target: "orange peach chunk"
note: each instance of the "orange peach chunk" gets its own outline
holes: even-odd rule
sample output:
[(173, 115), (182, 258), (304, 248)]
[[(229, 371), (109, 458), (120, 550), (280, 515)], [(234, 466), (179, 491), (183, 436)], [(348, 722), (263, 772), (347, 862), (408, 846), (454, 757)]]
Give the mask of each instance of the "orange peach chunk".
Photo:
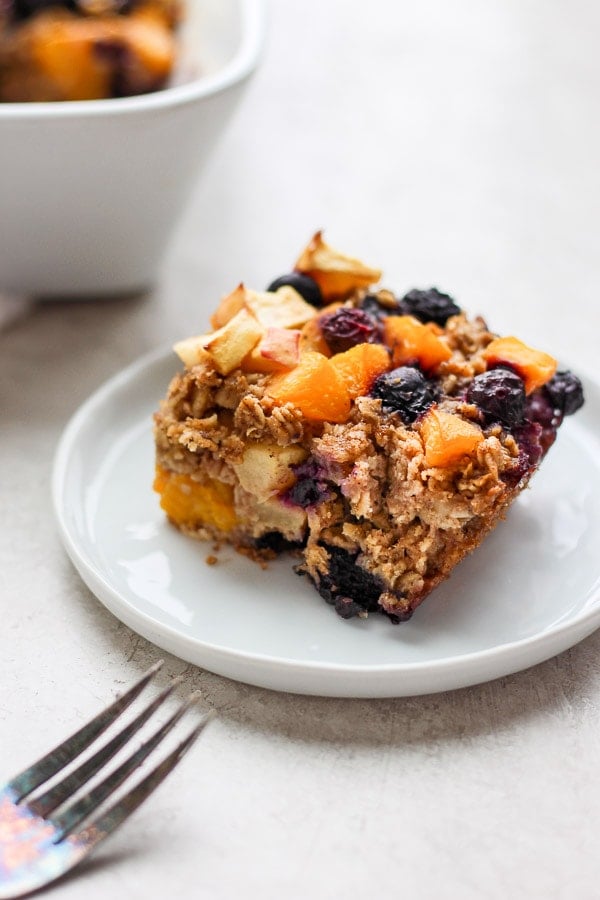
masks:
[(381, 271), (367, 266), (359, 260), (341, 253), (325, 243), (319, 230), (313, 237), (296, 262), (295, 269), (313, 278), (319, 286), (325, 301), (348, 298), (356, 289), (366, 288), (376, 283), (381, 278)]
[(3, 43), (7, 42), (8, 52), (3, 49), (3, 69), (0, 87), (0, 99), (12, 101), (61, 101), (102, 99), (112, 96), (117, 64), (108, 55), (97, 52), (101, 45), (123, 47), (127, 54), (127, 76), (140, 94), (153, 89), (165, 82), (174, 64), (177, 48), (174, 34), (156, 14), (150, 14), (147, 8), (142, 16), (133, 11), (130, 15), (76, 16), (54, 4), (53, 8), (43, 9), (19, 26), (14, 36), (3, 33)]
[(422, 368), (427, 371), (435, 370), (440, 364), (451, 357), (451, 350), (440, 334), (440, 328), (433, 323), (422, 323), (414, 317), (407, 315), (403, 316), (389, 316), (385, 319), (384, 328), (384, 341), (392, 350), (393, 365), (398, 366), (417, 360)]
[(238, 524), (234, 507), (232, 486), (216, 480), (211, 480), (203, 484), (193, 481), (188, 474), (170, 472), (161, 467), (157, 467), (153, 488), (161, 495), (160, 504), (170, 519), (178, 526), (196, 527), (203, 525), (214, 527), (224, 532), (230, 531)]
[(332, 355), (329, 347), (323, 336), (321, 331), (318, 317), (315, 317), (304, 325), (301, 330), (300, 347), (301, 355), (308, 351), (318, 352), (328, 357)]
[(390, 355), (388, 349), (382, 344), (361, 343), (344, 352), (334, 355), (331, 359), (331, 364), (344, 380), (350, 396), (353, 399), (368, 394), (375, 379), (390, 368)]
[(268, 394), (279, 404), (289, 402), (298, 407), (307, 419), (315, 421), (328, 421), (338, 423), (346, 421), (350, 412), (351, 404), (349, 393), (344, 380), (328, 359), (320, 353), (309, 351), (301, 356), (300, 363), (293, 370), (281, 375), (274, 375), (267, 387)]
[(425, 447), (425, 459), (428, 466), (448, 467), (473, 454), (484, 439), (483, 433), (479, 427), (457, 415), (434, 408), (427, 413), (422, 422), (420, 428)]
[(557, 361), (547, 353), (534, 349), (513, 336), (496, 338), (483, 350), (483, 356), (488, 364), (506, 364), (515, 370), (524, 381), (527, 395), (547, 383), (554, 374), (557, 367)]

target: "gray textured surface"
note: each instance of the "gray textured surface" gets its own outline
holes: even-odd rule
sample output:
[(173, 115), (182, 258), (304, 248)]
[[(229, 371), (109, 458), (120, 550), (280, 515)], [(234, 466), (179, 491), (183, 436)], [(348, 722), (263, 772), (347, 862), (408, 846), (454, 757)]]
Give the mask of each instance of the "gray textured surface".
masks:
[[(596, 4), (509, 0), (369, 4), (307, 1), (273, 4), (266, 60), (197, 191), (172, 245), (161, 283), (150, 296), (109, 302), (42, 305), (0, 335), (0, 501), (3, 519), (0, 540), (0, 771), (7, 775), (76, 726), (162, 653), (110, 616), (83, 586), (59, 545), (49, 495), (52, 453), (67, 418), (96, 386), (143, 352), (203, 327), (209, 306), (240, 279), (258, 287), (289, 264), (314, 228), (324, 226), (332, 243), (384, 266), (390, 285), (439, 283), (503, 331), (511, 331), (582, 366), (597, 378), (600, 158), (598, 34), (600, 10)], [(600, 865), (598, 861), (600, 641), (598, 633), (561, 656), (531, 670), (471, 689), (421, 698), (383, 701), (336, 701), (276, 694), (227, 681), (167, 656), (160, 683), (181, 672), (188, 688), (199, 688), (220, 716), (179, 771), (82, 872), (47, 894), (61, 899), (86, 898), (308, 898), (600, 898)]]

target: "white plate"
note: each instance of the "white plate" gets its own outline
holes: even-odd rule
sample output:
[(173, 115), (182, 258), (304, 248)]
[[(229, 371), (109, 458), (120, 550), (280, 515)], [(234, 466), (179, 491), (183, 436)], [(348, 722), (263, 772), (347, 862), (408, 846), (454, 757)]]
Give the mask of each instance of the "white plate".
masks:
[(153, 474), (152, 415), (179, 363), (170, 351), (145, 357), (105, 384), (83, 405), (67, 427), (57, 451), (53, 482), (54, 502), (65, 547), (87, 585), (119, 619), (158, 646), (190, 662), (230, 678), (278, 690), (330, 696), (367, 697), (400, 696), (448, 690), (489, 680), (533, 665), (568, 648), (600, 626), (600, 502), (600, 445), (594, 433), (600, 414), (600, 394), (595, 384), (586, 382), (587, 404), (575, 418), (567, 421), (530, 490), (520, 497), (501, 526), (418, 610), (408, 623), (395, 626), (381, 616), (343, 621), (325, 604), (306, 580), (293, 574), (291, 559), (280, 559), (264, 569), (229, 549), (220, 552), (217, 566), (204, 562), (212, 547), (186, 538), (166, 523), (151, 485)]

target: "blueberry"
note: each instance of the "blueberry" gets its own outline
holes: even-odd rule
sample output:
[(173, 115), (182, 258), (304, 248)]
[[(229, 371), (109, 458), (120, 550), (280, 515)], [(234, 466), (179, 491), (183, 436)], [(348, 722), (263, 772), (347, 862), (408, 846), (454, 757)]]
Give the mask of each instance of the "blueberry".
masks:
[(434, 322), (441, 326), (445, 326), (448, 318), (461, 312), (460, 308), (451, 297), (435, 288), (424, 290), (413, 289), (404, 296), (400, 302), (401, 307), (404, 314), (409, 314), (424, 322)]
[(514, 372), (508, 369), (499, 367), (485, 372), (475, 377), (469, 386), (466, 396), (467, 401), (476, 405), (483, 413), (487, 423), (499, 422), (509, 428), (513, 428), (522, 422), (525, 413), (526, 403), (526, 395), (523, 380)]
[(383, 411), (390, 412), (399, 412), (406, 425), (413, 422), (432, 405), (435, 400), (435, 392), (432, 386), (417, 368), (409, 367), (399, 367), (387, 373), (382, 374), (375, 380), (371, 392), (371, 396), (382, 400)]
[(531, 422), (537, 422), (543, 427), (552, 427), (557, 428), (562, 420), (562, 414), (556, 410), (554, 404), (546, 393), (542, 391), (536, 391), (527, 398), (526, 409), (526, 419)]
[(360, 304), (360, 308), (376, 320), (380, 322), (390, 315), (398, 315), (402, 314), (402, 308), (397, 300), (395, 306), (388, 306), (380, 303), (375, 295), (367, 294)]
[(314, 459), (309, 459), (293, 468), (296, 479), (295, 483), (283, 494), (283, 499), (291, 504), (305, 509), (322, 501), (329, 496), (329, 492), (323, 470)]
[(321, 332), (331, 351), (335, 353), (343, 352), (360, 343), (379, 341), (379, 331), (377, 323), (369, 314), (358, 308), (348, 308), (342, 307), (331, 313), (323, 315), (319, 321)]
[(329, 566), (327, 574), (322, 576), (317, 586), (318, 592), (329, 604), (333, 605), (340, 616), (348, 619), (362, 611), (375, 611), (380, 609), (378, 601), (384, 588), (381, 582), (374, 576), (356, 563), (358, 553), (352, 553), (333, 545), (324, 545), (329, 557)]
[(506, 473), (504, 477), (509, 484), (517, 485), (524, 477), (531, 475), (538, 465), (545, 452), (544, 446), (543, 427), (537, 422), (533, 422), (526, 419), (523, 424), (516, 429), (514, 435), (519, 448), (519, 455), (515, 469)]
[(24, 19), (51, 7), (59, 6), (70, 10), (74, 10), (78, 7), (74, 0), (45, 0), (14, 0), (14, 3), (8, 4), (9, 10), (12, 4), (15, 19)]
[(323, 297), (319, 286), (315, 280), (309, 276), (299, 272), (291, 272), (291, 273), (281, 276), (274, 280), (266, 289), (270, 292), (275, 292), (279, 287), (289, 286), (295, 289), (303, 298), (307, 302), (313, 306), (318, 307), (323, 306)]
[(286, 551), (295, 549), (300, 546), (300, 542), (287, 540), (280, 532), (272, 531), (264, 534), (255, 540), (254, 544), (257, 550), (262, 551), (270, 551), (274, 554), (280, 554)]
[(562, 416), (572, 415), (583, 406), (584, 402), (583, 388), (580, 379), (569, 371), (558, 371), (544, 387), (544, 392), (548, 397), (556, 410), (558, 410)]
[(558, 430), (563, 418), (562, 414), (555, 409), (545, 393), (541, 391), (536, 391), (527, 398), (525, 417), (525, 422), (530, 425), (539, 427), (539, 442), (543, 455), (548, 451), (556, 439)]

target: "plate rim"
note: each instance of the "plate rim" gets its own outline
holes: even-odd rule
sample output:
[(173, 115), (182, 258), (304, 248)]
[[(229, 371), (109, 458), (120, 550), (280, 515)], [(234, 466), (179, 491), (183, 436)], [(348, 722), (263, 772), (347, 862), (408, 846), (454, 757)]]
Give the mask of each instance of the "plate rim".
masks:
[[(588, 593), (585, 608), (543, 631), (484, 649), (427, 661), (372, 664), (353, 664), (311, 660), (294, 660), (269, 654), (240, 650), (190, 637), (171, 625), (161, 622), (132, 604), (108, 579), (88, 553), (81, 549), (66, 520), (62, 500), (66, 484), (70, 458), (82, 427), (100, 406), (146, 371), (173, 361), (173, 375), (176, 371), (177, 359), (170, 346), (161, 346), (142, 355), (100, 384), (68, 419), (56, 446), (52, 467), (51, 486), (52, 502), (60, 536), (67, 553), (83, 581), (102, 604), (120, 620), (133, 619), (139, 624), (128, 626), (161, 648), (194, 664), (226, 677), (275, 690), (323, 696), (356, 697), (412, 696), (425, 693), (443, 692), (485, 682), (529, 668), (566, 650), (600, 627), (600, 574)], [(339, 678), (350, 678), (351, 692), (312, 690), (299, 685), (275, 687), (260, 678), (239, 677), (189, 658), (156, 640), (156, 632), (186, 646), (229, 661), (265, 669), (274, 667), (287, 673), (305, 674), (310, 682), (317, 673), (326, 672)], [(578, 365), (578, 372), (586, 384), (586, 402), (598, 402), (598, 382)], [(362, 691), (356, 681), (366, 676), (375, 682), (379, 679), (398, 681), (394, 684), (364, 685)], [(450, 682), (435, 687), (436, 678), (445, 675), (455, 676)], [(425, 673), (430, 677), (423, 679), (424, 691), (412, 683)], [(530, 653), (535, 651), (524, 665), (516, 658)], [(482, 667), (488, 674), (476, 673)], [(507, 665), (512, 656), (515, 664)]]

